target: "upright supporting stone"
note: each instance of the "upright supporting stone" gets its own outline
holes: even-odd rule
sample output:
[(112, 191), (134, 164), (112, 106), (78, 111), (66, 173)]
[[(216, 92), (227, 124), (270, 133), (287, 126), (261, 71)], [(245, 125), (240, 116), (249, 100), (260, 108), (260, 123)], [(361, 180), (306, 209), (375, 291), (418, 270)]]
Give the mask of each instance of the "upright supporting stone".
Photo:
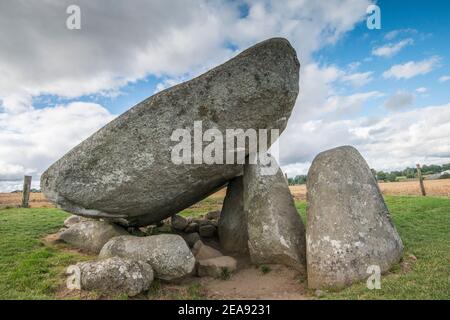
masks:
[(221, 246), (226, 252), (245, 253), (248, 251), (247, 245), (248, 243), (248, 237), (247, 224), (244, 210), (243, 187), (243, 177), (239, 176), (229, 182), (218, 224), (218, 233)]
[(24, 176), (23, 190), (22, 199), (22, 207), (24, 208), (28, 208), (29, 206), (29, 199), (30, 195), (31, 185), (32, 176)]
[(248, 245), (250, 256), (253, 263), (258, 264), (283, 264), (304, 272), (306, 264), (305, 228), (296, 208), (284, 175), (274, 159), (271, 165), (276, 165), (276, 173), (271, 175), (263, 170), (268, 167), (260, 164), (253, 165), (248, 163), (244, 167), (244, 209), (247, 215)]
[(364, 159), (354, 147), (344, 146), (320, 153), (314, 160), (308, 172), (307, 187), (308, 208), (307, 213), (307, 262), (308, 284), (309, 288), (339, 288), (347, 286), (356, 281), (361, 280), (370, 276), (370, 270), (379, 270), (383, 272), (389, 270), (394, 263), (398, 262), (402, 254), (403, 244), (390, 218), (388, 210), (381, 193), (372, 173)]

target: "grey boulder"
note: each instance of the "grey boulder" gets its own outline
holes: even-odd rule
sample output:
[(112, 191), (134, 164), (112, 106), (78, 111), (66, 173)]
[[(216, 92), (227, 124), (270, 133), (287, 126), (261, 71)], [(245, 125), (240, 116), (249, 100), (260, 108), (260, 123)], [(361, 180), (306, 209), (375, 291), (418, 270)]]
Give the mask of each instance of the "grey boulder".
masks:
[(102, 248), (111, 238), (122, 235), (127, 235), (126, 230), (119, 226), (105, 221), (88, 220), (86, 221), (82, 221), (72, 225), (72, 226), (64, 231), (59, 235), (59, 239), (79, 249), (92, 253), (99, 253)]
[(227, 256), (221, 256), (199, 261), (197, 269), (198, 276), (202, 277), (207, 276), (217, 278), (230, 276), (229, 275), (237, 269), (237, 261), (233, 257)]
[(180, 231), (184, 230), (187, 226), (189, 222), (188, 221), (188, 220), (181, 216), (177, 215), (173, 215), (171, 218), (171, 225), (173, 229)]
[(198, 233), (196, 232), (192, 232), (194, 233), (184, 233), (180, 234), (186, 242), (187, 243), (189, 247), (193, 247), (197, 241), (198, 241), (201, 239)]
[(204, 224), (206, 225), (201, 225), (199, 228), (199, 233), (201, 237), (205, 237), (210, 238), (208, 237), (213, 237), (216, 233), (217, 228), (214, 225), (210, 224)]
[(98, 256), (105, 258), (115, 256), (123, 257), (128, 259), (145, 261), (151, 265), (155, 273), (155, 277), (161, 279), (170, 281), (181, 278), (191, 273), (195, 266), (195, 259), (191, 251), (182, 237), (178, 235), (170, 234), (157, 235), (144, 237), (126, 236), (115, 237), (105, 244)]
[[(41, 175), (41, 189), (48, 199), (64, 210), (82, 216), (109, 219), (127, 226), (145, 226), (164, 219), (196, 203), (225, 185), (227, 181), (242, 173), (242, 164), (175, 164), (171, 157), (173, 149), (180, 142), (170, 138), (176, 129), (188, 129), (192, 133), (195, 121), (202, 121), (203, 132), (213, 128), (219, 130), (225, 138), (226, 129), (268, 129), (284, 130), (293, 108), (299, 91), (299, 63), (295, 51), (286, 39), (273, 38), (254, 45), (227, 62), (194, 79), (162, 91), (141, 102), (112, 121), (68, 152)], [(203, 141), (203, 149), (211, 142)], [(250, 153), (247, 147), (243, 153)], [(237, 149), (230, 151), (236, 153)]]
[(67, 280), (68, 289), (94, 290), (105, 294), (126, 294), (131, 297), (149, 289), (154, 277), (153, 271), (150, 265), (142, 261), (134, 261), (117, 257), (113, 257), (104, 260), (89, 262), (80, 262), (75, 265), (69, 266), (66, 273), (70, 275)]
[[(259, 164), (246, 164), (244, 168), (244, 207), (247, 217), (248, 239), (248, 246), (250, 257), (253, 263), (258, 264), (270, 263), (277, 264), (284, 264), (305, 273), (306, 260), (305, 228), (296, 208), (285, 177), (275, 160), (271, 157), (272, 161), (271, 171), (268, 165)], [(273, 172), (267, 175), (266, 169)]]
[(226, 252), (245, 253), (248, 251), (248, 236), (246, 216), (244, 210), (243, 187), (243, 177), (239, 176), (229, 182), (223, 204), (222, 209), (218, 223), (218, 233), (221, 246)]
[(345, 146), (323, 152), (316, 156), (308, 172), (307, 187), (308, 208), (307, 213), (307, 257), (308, 287), (313, 288), (339, 288), (347, 286), (353, 282), (369, 277), (371, 268), (380, 268), (380, 272), (385, 272), (401, 258), (403, 247), (402, 242), (391, 220), (388, 210), (373, 174), (364, 159), (354, 147)]
[(206, 245), (200, 240), (198, 240), (194, 245), (192, 251), (197, 261), (199, 260), (203, 260), (217, 257), (222, 256), (221, 252), (215, 249), (210, 246)]
[(64, 226), (68, 228), (69, 228), (73, 225), (82, 221), (84, 221), (89, 220), (80, 216), (74, 215), (70, 215), (64, 222)]

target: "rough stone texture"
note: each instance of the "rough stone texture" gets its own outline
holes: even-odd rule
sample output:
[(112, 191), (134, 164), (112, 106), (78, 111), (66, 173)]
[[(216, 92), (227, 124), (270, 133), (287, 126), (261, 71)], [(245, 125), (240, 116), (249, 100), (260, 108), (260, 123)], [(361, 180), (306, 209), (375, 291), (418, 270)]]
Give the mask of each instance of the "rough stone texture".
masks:
[(79, 222), (83, 221), (87, 221), (87, 219), (76, 215), (70, 215), (64, 222), (64, 226), (68, 228), (69, 228), (73, 225)]
[(183, 231), (186, 227), (188, 225), (188, 221), (183, 217), (178, 215), (173, 215), (171, 218), (171, 224), (172, 228), (176, 230)]
[(237, 266), (237, 261), (233, 257), (227, 256), (222, 256), (198, 261), (197, 272), (200, 277), (207, 276), (218, 278), (222, 276), (225, 272), (230, 273), (236, 270)]
[[(174, 164), (171, 159), (171, 149), (180, 142), (170, 140), (174, 130), (184, 128), (193, 129), (195, 121), (202, 121), (203, 132), (214, 127), (225, 135), (225, 129), (285, 129), (299, 91), (299, 63), (295, 51), (286, 39), (274, 38), (262, 42), (248, 49), (229, 61), (192, 80), (162, 91), (143, 101), (112, 121), (71, 150), (43, 173), (41, 177), (41, 188), (47, 198), (65, 210), (85, 217), (107, 218), (128, 226), (143, 226), (162, 220), (198, 202), (225, 185), (227, 181), (242, 173), (242, 165)], [(203, 148), (211, 143), (204, 141)]]
[(199, 228), (199, 227), (198, 223), (194, 222), (190, 222), (186, 227), (184, 231), (187, 233), (193, 233), (198, 232)]
[(218, 220), (220, 216), (221, 212), (219, 211), (210, 211), (212, 212), (208, 212), (205, 216), (206, 219), (211, 220)]
[(188, 245), (189, 247), (193, 247), (194, 246), (196, 242), (200, 240), (200, 237), (198, 233), (197, 232), (193, 232), (195, 233), (181, 234), (181, 235)]
[(122, 235), (127, 235), (128, 233), (121, 227), (105, 221), (87, 220), (89, 221), (82, 221), (73, 225), (69, 228), (61, 233), (59, 239), (79, 249), (93, 253), (99, 253), (102, 248), (111, 238)]
[(239, 176), (229, 182), (226, 195), (223, 203), (222, 210), (218, 224), (218, 233), (221, 246), (226, 252), (245, 253), (248, 251), (248, 235), (246, 217), (244, 210), (243, 189), (243, 177)]
[(162, 234), (153, 236), (141, 237), (127, 236), (115, 237), (105, 244), (100, 253), (100, 257), (106, 257), (117, 256), (137, 260), (145, 261), (151, 265), (155, 273), (155, 277), (165, 280), (175, 280), (183, 277), (191, 273), (195, 266), (195, 259), (191, 251), (182, 237), (178, 235), (170, 234)]
[[(77, 263), (76, 265), (79, 269), (79, 283), (80, 289), (87, 290), (95, 290), (107, 294), (121, 294), (125, 293), (129, 296), (134, 296), (149, 289), (154, 277), (152, 268), (149, 264), (142, 261), (134, 261), (117, 257), (113, 257), (107, 259), (98, 261)], [(68, 273), (72, 273), (74, 265), (68, 268)]]
[(275, 159), (271, 158), (276, 167), (276, 174), (265, 175), (263, 169), (268, 167), (261, 164), (246, 164), (244, 168), (244, 209), (247, 215), (248, 245), (251, 261), (257, 264), (268, 263), (283, 264), (304, 272), (306, 265), (305, 227), (297, 211), (286, 180), (283, 173), (276, 163)]
[(213, 237), (216, 233), (216, 229), (217, 229), (214, 225), (210, 224), (206, 224), (199, 227), (199, 233), (201, 237)]
[(218, 257), (223, 255), (221, 252), (205, 244), (200, 240), (194, 244), (193, 249), (192, 251), (197, 261), (202, 260)]
[(308, 209), (307, 238), (308, 284), (310, 288), (337, 288), (346, 286), (355, 281), (368, 277), (367, 268), (371, 265), (378, 265), (382, 272), (387, 271), (392, 265), (400, 259), (403, 248), (402, 242), (390, 218), (388, 210), (378, 186), (369, 167), (363, 158), (355, 148), (348, 146), (344, 146), (320, 153), (314, 160), (308, 172), (307, 187)]

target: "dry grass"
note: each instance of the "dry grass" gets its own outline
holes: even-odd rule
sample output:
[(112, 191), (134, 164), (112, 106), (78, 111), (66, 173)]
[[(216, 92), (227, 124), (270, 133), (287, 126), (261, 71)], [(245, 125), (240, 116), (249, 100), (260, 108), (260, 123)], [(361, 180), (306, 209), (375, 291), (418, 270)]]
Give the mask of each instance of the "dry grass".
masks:
[[(0, 193), (0, 208), (11, 207), (18, 207), (21, 205), (22, 197), (22, 193)], [(41, 193), (30, 193), (29, 206), (32, 208), (51, 208), (55, 206), (47, 200), (45, 196)]]
[[(384, 195), (405, 196), (403, 195), (419, 196), (421, 195), (418, 181), (408, 181), (404, 182), (379, 183), (380, 188)], [(427, 195), (435, 197), (450, 197), (450, 179), (442, 179), (440, 180), (425, 180), (424, 182)], [(215, 210), (220, 210), (221, 204), (226, 192), (225, 188), (221, 190), (211, 195), (211, 196), (187, 209), (186, 208), (187, 213), (194, 210), (204, 209), (205, 212)], [(21, 204), (22, 193), (0, 193), (0, 208), (11, 207), (17, 207)], [(54, 205), (48, 201), (42, 193), (31, 193), (29, 203), (31, 208), (54, 207)], [(290, 186), (291, 193), (296, 201), (305, 200), (306, 198), (306, 185), (299, 185), (297, 186)]]

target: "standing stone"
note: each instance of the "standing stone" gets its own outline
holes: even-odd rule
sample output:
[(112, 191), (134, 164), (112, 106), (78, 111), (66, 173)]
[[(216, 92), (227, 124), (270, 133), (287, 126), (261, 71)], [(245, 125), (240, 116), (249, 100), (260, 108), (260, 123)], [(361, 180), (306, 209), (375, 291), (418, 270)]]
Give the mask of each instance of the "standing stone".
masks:
[(86, 221), (82, 221), (72, 225), (71, 227), (64, 231), (59, 235), (59, 239), (81, 250), (96, 254), (99, 253), (102, 248), (111, 238), (122, 235), (128, 235), (128, 233), (121, 227), (105, 221), (88, 220)]
[(95, 290), (104, 294), (126, 294), (131, 297), (136, 295), (148, 289), (153, 280), (153, 271), (150, 265), (142, 261), (134, 261), (117, 257), (113, 257), (104, 260), (88, 262), (81, 262), (68, 267), (67, 272), (69, 276), (67, 283), (69, 289)]
[(361, 155), (354, 147), (345, 146), (323, 152), (316, 156), (308, 172), (307, 187), (308, 208), (307, 239), (307, 257), (308, 287), (313, 288), (339, 288), (350, 285), (351, 283), (368, 277), (367, 268), (372, 265), (379, 266), (382, 272), (386, 271), (401, 258), (403, 247), (402, 242), (391, 220), (388, 210), (378, 186), (369, 167)]
[(239, 176), (229, 182), (223, 204), (218, 224), (218, 233), (221, 246), (226, 252), (245, 253), (248, 251), (248, 237), (247, 224), (244, 210), (243, 189), (243, 177)]
[(172, 234), (162, 234), (158, 235), (144, 237), (126, 236), (115, 237), (105, 244), (99, 255), (102, 258), (117, 256), (135, 260), (141, 260), (150, 264), (155, 272), (155, 277), (165, 280), (175, 280), (183, 277), (191, 273), (195, 266), (195, 259), (191, 251), (185, 241), (181, 236)]
[[(286, 39), (274, 38), (262, 42), (242, 52), (234, 58), (198, 77), (160, 92), (143, 101), (115, 119), (75, 147), (44, 172), (41, 177), (41, 188), (48, 199), (66, 211), (83, 216), (109, 219), (127, 226), (145, 226), (171, 216), (203, 199), (222, 187), (230, 180), (242, 173), (242, 165), (202, 164), (176, 163), (172, 162), (172, 152), (183, 140), (173, 131), (185, 129), (192, 135), (195, 121), (201, 121), (201, 130), (216, 129), (225, 137), (226, 129), (268, 129), (279, 129), (281, 133), (285, 128), (299, 92), (299, 63), (295, 51)], [(204, 149), (210, 142), (202, 141)], [(247, 147), (243, 153), (250, 153)]]
[(253, 263), (258, 264), (270, 263), (277, 264), (283, 264), (304, 272), (306, 263), (305, 227), (297, 211), (286, 180), (283, 173), (276, 163), (275, 159), (271, 158), (273, 167), (272, 174), (266, 174), (265, 170), (270, 166), (259, 164), (246, 164), (244, 168), (244, 176), (243, 180), (244, 190), (244, 209), (247, 215), (248, 245), (250, 256)]

